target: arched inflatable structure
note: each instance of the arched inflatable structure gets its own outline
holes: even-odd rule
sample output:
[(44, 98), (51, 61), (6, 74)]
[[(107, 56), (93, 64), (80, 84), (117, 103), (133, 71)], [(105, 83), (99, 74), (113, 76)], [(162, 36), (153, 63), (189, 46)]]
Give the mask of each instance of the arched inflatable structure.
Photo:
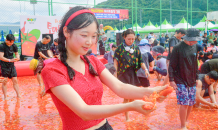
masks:
[(107, 26), (103, 27), (103, 29), (104, 31), (109, 30), (115, 30), (110, 26)]

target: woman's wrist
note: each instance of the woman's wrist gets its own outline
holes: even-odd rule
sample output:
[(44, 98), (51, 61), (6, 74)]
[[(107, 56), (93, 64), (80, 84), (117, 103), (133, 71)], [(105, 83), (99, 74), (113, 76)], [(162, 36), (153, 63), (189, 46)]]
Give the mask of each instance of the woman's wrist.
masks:
[(126, 103), (127, 107), (127, 111), (134, 111), (134, 101), (132, 102)]

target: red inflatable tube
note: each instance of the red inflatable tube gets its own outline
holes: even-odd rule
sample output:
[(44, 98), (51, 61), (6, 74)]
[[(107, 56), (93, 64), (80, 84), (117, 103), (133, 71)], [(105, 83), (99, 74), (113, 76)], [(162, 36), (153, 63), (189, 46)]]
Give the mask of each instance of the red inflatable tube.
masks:
[(30, 61), (17, 61), (19, 62), (15, 62), (16, 72), (17, 70), (17, 77), (28, 76), (33, 76), (34, 74), (33, 70), (29, 69), (29, 67)]
[[(29, 67), (30, 61), (17, 61), (19, 62), (15, 62), (15, 65), (17, 73), (17, 77), (28, 76), (34, 76), (34, 74), (33, 70), (29, 69)], [(103, 58), (103, 55), (101, 55), (97, 57), (103, 64), (106, 64), (107, 62), (107, 60)]]

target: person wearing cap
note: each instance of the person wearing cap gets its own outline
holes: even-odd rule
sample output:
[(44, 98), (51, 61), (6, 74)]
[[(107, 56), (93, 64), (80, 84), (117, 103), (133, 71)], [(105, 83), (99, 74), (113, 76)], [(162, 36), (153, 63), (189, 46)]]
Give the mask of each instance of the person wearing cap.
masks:
[[(149, 45), (151, 44), (148, 44), (148, 40), (146, 39), (142, 39), (140, 42), (140, 44), (138, 46), (140, 50), (142, 56), (142, 60), (146, 67), (147, 68), (151, 67), (152, 69), (154, 65), (154, 59), (150, 53), (150, 47)], [(149, 79), (148, 76), (145, 75), (145, 71), (141, 68), (137, 71), (137, 76), (140, 82), (137, 86), (149, 87), (150, 85)], [(149, 52), (147, 51), (148, 49), (149, 51)], [(149, 74), (149, 71), (148, 72)]]
[(102, 40), (99, 41), (99, 47), (100, 55), (104, 55), (105, 53), (105, 46), (107, 38), (106, 34), (105, 36), (104, 34), (102, 37)]
[(149, 52), (150, 54), (151, 47), (151, 43), (150, 45), (147, 39), (143, 39), (139, 42), (141, 43), (138, 45), (140, 49), (140, 50)]
[(137, 34), (135, 40), (135, 45), (138, 46), (138, 45), (142, 39), (141, 40), (140, 34)]
[(172, 53), (170, 57), (169, 70), (168, 70), (170, 82), (170, 86), (172, 86), (176, 91), (177, 99), (177, 103), (180, 107), (179, 109), (179, 113), (181, 124), (181, 128), (186, 130), (186, 124), (190, 113), (193, 106), (196, 102), (195, 100), (196, 98), (196, 80), (198, 80), (198, 72), (197, 51), (197, 41), (202, 40), (202, 37), (200, 37), (199, 29), (191, 28), (187, 30), (187, 34), (186, 35), (182, 37), (184, 41), (183, 41), (175, 46), (174, 47), (172, 51)]
[[(210, 106), (212, 108), (216, 108), (217, 104), (218, 105), (216, 101), (216, 94), (218, 79), (218, 73), (215, 71), (210, 71), (209, 73), (205, 74), (199, 74), (199, 79), (197, 80), (196, 93), (196, 104), (193, 106), (198, 107), (200, 107), (200, 103), (202, 103), (202, 104)], [(208, 97), (209, 97), (211, 101), (212, 102), (210, 102), (204, 99)]]
[(167, 75), (167, 71), (166, 58), (163, 57), (162, 54), (159, 53), (157, 56), (156, 66), (153, 68), (154, 72), (154, 73), (157, 77), (158, 80), (161, 80), (161, 76), (166, 76)]
[(211, 31), (209, 36), (207, 36), (208, 40), (208, 46), (209, 48), (211, 44), (214, 43), (215, 39), (214, 41), (215, 37), (216, 36), (214, 36), (212, 31)]
[[(176, 30), (175, 35), (170, 38), (169, 41), (169, 50), (166, 63), (167, 65), (167, 69), (169, 65), (169, 63), (170, 57), (174, 46), (178, 44), (179, 43), (180, 43), (182, 37), (185, 36), (186, 32), (186, 30), (182, 28), (178, 29), (180, 30)], [(167, 73), (167, 77), (166, 75), (163, 83), (163, 85), (166, 85), (168, 83), (169, 79), (169, 75)]]
[[(4, 95), (4, 99), (7, 100), (7, 78), (12, 79), (14, 89), (16, 93), (18, 98), (20, 98), (21, 97), (19, 92), (19, 88), (17, 78), (17, 74), (16, 69), (14, 63), (20, 60), (20, 57), (18, 52), (18, 48), (16, 44), (14, 44), (15, 38), (13, 34), (8, 34), (6, 37), (6, 41), (4, 43), (0, 44), (0, 56), (1, 68), (2, 78), (3, 76), (6, 80), (3, 81), (2, 86), (2, 90)], [(16, 58), (13, 57), (14, 53), (16, 57)]]
[(154, 46), (152, 49), (152, 54), (155, 59), (157, 58), (157, 55), (158, 53), (163, 54), (165, 52), (165, 48), (162, 46)]

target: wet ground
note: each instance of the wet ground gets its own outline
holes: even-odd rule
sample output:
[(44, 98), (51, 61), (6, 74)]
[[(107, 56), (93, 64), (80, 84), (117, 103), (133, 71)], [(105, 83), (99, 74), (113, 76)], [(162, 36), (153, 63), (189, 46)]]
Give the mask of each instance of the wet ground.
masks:
[[(28, 77), (18, 77), (18, 81), (22, 98), (18, 101), (14, 90), (11, 81), (8, 82), (8, 96), (9, 96), (7, 101), (2, 101), (3, 95), (2, 91), (0, 91), (1, 98), (0, 99), (0, 130), (51, 130), (61, 130), (62, 126), (61, 120), (49, 94), (42, 98), (41, 99), (39, 95), (41, 90), (37, 83), (36, 77), (32, 76)], [(109, 123), (111, 124), (114, 130), (175, 130), (179, 129), (180, 125), (179, 117), (178, 112), (178, 106), (176, 100), (175, 92), (172, 92), (165, 101), (161, 103), (157, 103), (157, 109), (153, 112), (145, 116), (136, 112), (130, 112), (130, 119), (133, 120), (127, 123), (126, 124), (124, 114), (121, 114), (108, 118)], [(188, 128), (191, 130), (213, 130), (218, 129), (218, 109), (211, 109), (206, 107), (199, 109), (194, 108), (190, 115)], [(115, 104), (120, 103), (124, 100), (117, 96), (110, 90), (104, 85), (104, 94), (102, 100), (103, 104)], [(157, 81), (153, 75), (151, 75), (151, 86), (161, 85), (163, 81)]]

